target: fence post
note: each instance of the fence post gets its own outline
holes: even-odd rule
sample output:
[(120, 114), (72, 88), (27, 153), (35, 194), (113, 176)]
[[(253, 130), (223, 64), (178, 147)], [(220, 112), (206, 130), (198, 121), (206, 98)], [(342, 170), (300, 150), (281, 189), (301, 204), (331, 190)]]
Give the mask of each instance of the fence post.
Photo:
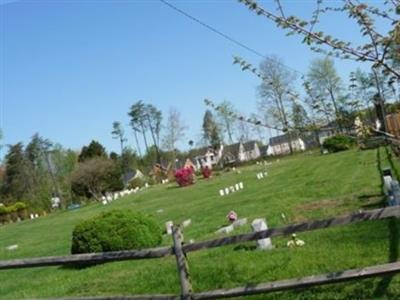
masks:
[(189, 270), (187, 260), (182, 248), (183, 238), (181, 231), (179, 226), (174, 226), (172, 230), (172, 234), (174, 245), (174, 253), (176, 258), (177, 266), (181, 289), (181, 300), (192, 300), (191, 293), (193, 292), (190, 280)]

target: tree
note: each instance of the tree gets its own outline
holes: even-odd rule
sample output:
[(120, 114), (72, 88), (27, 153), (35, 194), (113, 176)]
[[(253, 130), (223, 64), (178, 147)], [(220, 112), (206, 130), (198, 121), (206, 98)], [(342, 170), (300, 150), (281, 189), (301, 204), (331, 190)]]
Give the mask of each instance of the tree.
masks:
[[(51, 194), (56, 195), (60, 198), (62, 204), (64, 204), (63, 196), (58, 183), (55, 172), (50, 159), (50, 153), (54, 144), (50, 140), (40, 137), (38, 133), (33, 135), (30, 143), (26, 146), (25, 152), (28, 159), (32, 165), (31, 171), (37, 198), (39, 198), (37, 194), (38, 192), (44, 200), (43, 201), (48, 204), (51, 197)], [(49, 191), (48, 176), (51, 181), (52, 187), (52, 192)], [(46, 170), (47, 174), (45, 174), (43, 166), (45, 165)], [(31, 194), (36, 194), (33, 190)]]
[[(269, 57), (260, 64), (260, 72), (263, 80), (258, 89), (261, 100), (258, 105), (263, 111), (266, 108), (273, 107), (274, 118), (281, 126), (285, 132), (289, 130), (288, 107), (292, 101), (291, 96), (287, 91), (292, 89), (296, 78), (294, 74), (286, 68), (283, 65), (282, 61), (276, 57)], [(290, 153), (293, 153), (291, 141), (289, 143)]]
[(179, 111), (174, 108), (170, 108), (168, 117), (167, 122), (165, 128), (165, 133), (163, 138), (163, 142), (164, 148), (168, 151), (176, 152), (175, 151), (176, 147), (176, 143), (184, 138), (186, 129), (187, 128), (183, 123)]
[(309, 125), (309, 120), (308, 115), (306, 111), (303, 106), (299, 103), (293, 102), (292, 107), (292, 113), (291, 117), (293, 125), (296, 130), (300, 132), (306, 131), (306, 127)]
[(128, 114), (131, 118), (130, 123), (135, 135), (135, 138), (140, 155), (141, 157), (141, 152), (139, 143), (136, 135), (138, 132), (142, 134), (145, 146), (148, 152), (149, 148), (147, 141), (146, 133), (148, 121), (146, 107), (146, 105), (140, 100), (132, 105)]
[(210, 110), (206, 110), (203, 120), (203, 137), (211, 146), (215, 147), (221, 144), (222, 140), (221, 138), (220, 129), (217, 123), (214, 118), (213, 114)]
[(105, 148), (99, 142), (92, 140), (90, 144), (88, 146), (84, 146), (82, 149), (80, 154), (78, 158), (78, 162), (83, 162), (89, 159), (96, 157), (107, 157), (107, 154)]
[[(313, 91), (315, 91), (320, 102), (327, 114), (329, 113), (331, 107), (333, 108), (334, 116), (338, 123), (340, 130), (343, 128), (340, 121), (341, 117), (340, 111), (344, 103), (340, 104), (339, 99), (341, 99), (342, 88), (341, 80), (337, 73), (335, 69), (333, 60), (328, 57), (326, 57), (322, 59), (317, 58), (313, 60), (310, 65), (308, 74), (307, 75), (307, 79)], [(327, 105), (326, 99), (330, 100), (331, 105)]]
[(71, 175), (72, 190), (76, 195), (80, 196), (93, 197), (96, 201), (101, 201), (101, 195), (107, 192), (123, 189), (121, 171), (118, 165), (110, 159), (101, 156), (97, 156), (79, 163), (75, 170)]
[(244, 121), (238, 121), (237, 124), (238, 140), (243, 143), (248, 142), (250, 139), (251, 131), (250, 127), (248, 123)]
[(112, 137), (119, 140), (121, 149), (121, 155), (122, 153), (124, 148), (124, 144), (127, 140), (125, 137), (124, 129), (123, 128), (120, 122), (115, 121), (113, 124)]
[(147, 105), (146, 106), (146, 116), (148, 123), (148, 128), (150, 129), (152, 138), (153, 139), (153, 143), (156, 147), (158, 153), (161, 128), (162, 120), (162, 112), (159, 110), (154, 106), (150, 104), (149, 104)]
[(233, 143), (233, 131), (235, 120), (233, 117), (234, 113), (234, 108), (231, 102), (224, 100), (219, 106), (217, 110), (218, 115), (217, 115), (223, 128), (225, 133), (227, 134), (229, 143)]
[[(297, 34), (303, 37), (303, 42), (310, 46), (312, 50), (317, 52), (335, 56), (344, 59), (351, 59), (371, 63), (374, 68), (378, 68), (388, 74), (395, 80), (400, 80), (400, 70), (393, 62), (396, 58), (400, 37), (400, 23), (395, 14), (399, 12), (398, 5), (398, 1), (385, 1), (382, 8), (365, 2), (348, 0), (335, 7), (326, 6), (322, 7), (322, 1), (318, 0), (316, 9), (313, 14), (312, 20), (308, 22), (296, 16), (286, 14), (285, 10), (280, 0), (276, 0), (278, 14), (262, 7), (254, 0), (239, 0), (258, 15), (265, 17), (273, 22), (279, 27), (288, 31), (288, 35)], [(320, 15), (335, 12), (344, 13), (351, 19), (355, 20), (360, 30), (361, 39), (353, 39), (363, 41), (360, 45), (355, 45), (351, 42), (336, 38), (322, 31), (314, 31), (314, 25), (319, 22)], [(376, 18), (380, 22), (392, 27), (393, 29), (387, 33), (378, 31), (376, 27)]]
[(4, 177), (4, 181), (2, 187), (2, 193), (5, 203), (11, 203), (20, 200), (24, 199), (25, 195), (30, 189), (30, 180), (28, 168), (28, 162), (24, 153), (24, 148), (22, 143), (17, 143), (17, 144), (9, 146), (9, 150), (5, 157), (5, 165), (6, 169)]

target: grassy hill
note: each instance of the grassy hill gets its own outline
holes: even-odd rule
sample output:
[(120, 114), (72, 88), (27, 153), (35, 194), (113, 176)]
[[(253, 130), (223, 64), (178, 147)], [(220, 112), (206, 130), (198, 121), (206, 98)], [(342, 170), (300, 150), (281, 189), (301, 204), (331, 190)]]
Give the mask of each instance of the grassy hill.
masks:
[[(377, 157), (381, 159), (381, 166), (388, 166), (387, 152), (381, 148), (379, 157), (377, 150), (361, 151), (349, 151), (336, 154), (324, 155), (306, 153), (286, 158), (267, 166), (268, 176), (261, 180), (256, 180), (256, 173), (266, 168), (256, 165), (241, 168), (241, 174), (226, 172), (207, 181), (201, 179), (193, 187), (177, 188), (173, 184), (152, 187), (146, 191), (120, 199), (107, 206), (93, 204), (77, 210), (57, 213), (38, 219), (0, 227), (0, 260), (6, 259), (69, 254), (72, 228), (81, 220), (111, 209), (131, 209), (154, 215), (162, 226), (168, 219), (178, 223), (190, 218), (193, 224), (184, 231), (186, 241), (193, 239), (197, 241), (219, 237), (214, 231), (226, 223), (226, 214), (234, 209), (240, 217), (246, 217), (251, 222), (253, 218), (265, 217), (270, 227), (282, 225), (281, 213), (285, 213), (291, 223), (343, 214), (352, 211), (382, 206), (381, 182)], [(188, 256), (194, 291), (200, 291), (310, 275), (396, 261), (398, 256), (400, 222), (393, 220), (382, 220), (300, 234), (299, 237), (307, 243), (303, 248), (291, 249), (286, 248), (287, 237), (273, 239), (274, 249), (270, 251), (251, 250), (252, 243), (190, 253)], [(117, 262), (81, 269), (58, 267), (0, 271), (0, 299), (10, 299), (100, 295), (121, 295), (147, 293), (179, 293), (179, 286), (174, 257), (153, 260)], [(397, 299), (400, 294), (400, 276), (393, 276), (303, 290), (252, 297), (245, 299)], [(232, 185), (241, 181), (245, 184), (245, 190), (223, 197), (219, 197), (219, 189)], [(15, 244), (20, 245), (17, 251), (7, 251), (6, 247)], [(233, 233), (250, 232), (250, 226), (245, 226)], [(165, 236), (163, 243), (169, 246), (172, 242), (170, 236)], [(163, 208), (163, 213), (156, 212)]]

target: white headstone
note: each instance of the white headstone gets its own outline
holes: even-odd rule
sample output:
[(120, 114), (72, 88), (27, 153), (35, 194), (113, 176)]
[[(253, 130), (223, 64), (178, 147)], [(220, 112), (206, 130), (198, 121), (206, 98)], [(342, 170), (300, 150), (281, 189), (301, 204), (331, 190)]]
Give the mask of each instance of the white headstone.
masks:
[(30, 219), (34, 219), (34, 215), (32, 214), (30, 214)]
[[(265, 219), (261, 218), (254, 220), (251, 225), (253, 229), (254, 233), (255, 232), (263, 231), (268, 229), (267, 224)], [(258, 249), (265, 250), (273, 249), (272, 248), (272, 243), (270, 238), (267, 238), (263, 239), (257, 240)]]
[(163, 213), (165, 211), (163, 209), (159, 209), (158, 211), (157, 209), (157, 213)]
[(235, 184), (235, 190), (238, 191), (239, 191), (240, 187), (239, 188), (239, 184)]
[(240, 189), (243, 189), (244, 187), (243, 182), (240, 182), (239, 185)]
[(384, 192), (387, 196), (388, 195), (391, 188), (392, 177), (390, 176), (385, 176), (383, 177), (384, 185)]
[(247, 218), (241, 218), (243, 219), (239, 219), (232, 223), (234, 224), (231, 224), (235, 227), (245, 226), (243, 225), (247, 224)]
[(235, 192), (235, 190), (234, 186), (230, 186), (229, 190), (230, 188), (230, 192), (233, 192), (231, 193)]
[(35, 214), (35, 218), (39, 218), (39, 215), (37, 214)]
[(225, 194), (228, 195), (229, 193), (229, 188), (225, 188)]
[(169, 235), (173, 234), (172, 233), (173, 222), (171, 221), (169, 221), (165, 223), (166, 229), (167, 234)]
[(191, 223), (191, 219), (186, 219), (188, 220), (183, 221), (182, 226), (184, 227), (188, 227)]
[(231, 225), (223, 227), (216, 231), (218, 232), (215, 233), (222, 234), (227, 234), (233, 231), (234, 229), (233, 225)]
[(224, 194), (225, 194), (223, 189), (222, 188), (219, 192), (220, 196), (224, 196)]
[(107, 205), (108, 201), (107, 203), (107, 200), (103, 200), (102, 203), (103, 205)]
[(18, 245), (16, 243), (15, 245), (11, 245), (6, 248), (8, 251), (13, 251), (18, 249)]

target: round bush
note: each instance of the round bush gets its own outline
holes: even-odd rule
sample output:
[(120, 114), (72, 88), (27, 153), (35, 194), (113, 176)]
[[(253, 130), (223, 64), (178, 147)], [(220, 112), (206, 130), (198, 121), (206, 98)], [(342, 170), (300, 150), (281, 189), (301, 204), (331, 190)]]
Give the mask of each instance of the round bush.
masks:
[(90, 219), (81, 222), (73, 229), (71, 252), (72, 254), (115, 251), (138, 249), (153, 247), (160, 245), (162, 238), (161, 230), (153, 218), (143, 214), (137, 213), (130, 211), (115, 210), (98, 215)]
[(347, 150), (351, 148), (351, 147), (355, 145), (355, 141), (352, 137), (341, 135), (337, 135), (326, 139), (323, 143), (323, 147), (329, 151), (330, 152), (337, 152)]

